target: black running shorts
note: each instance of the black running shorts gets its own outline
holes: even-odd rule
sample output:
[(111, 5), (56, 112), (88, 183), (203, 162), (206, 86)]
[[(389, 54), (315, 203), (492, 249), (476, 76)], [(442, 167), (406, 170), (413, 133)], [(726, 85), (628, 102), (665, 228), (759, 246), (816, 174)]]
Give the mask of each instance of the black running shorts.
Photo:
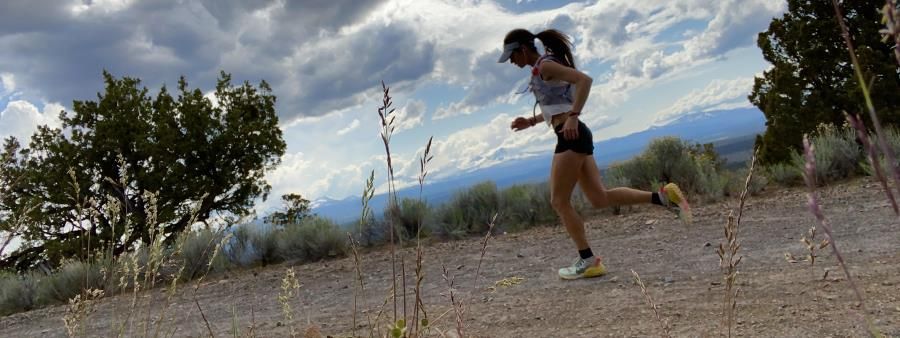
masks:
[(555, 148), (555, 153), (561, 153), (570, 150), (581, 154), (592, 155), (594, 147), (593, 142), (592, 133), (582, 121), (578, 121), (578, 138), (574, 140), (566, 140), (562, 133), (562, 129), (565, 123), (560, 123), (556, 126), (554, 128), (557, 138), (557, 144)]

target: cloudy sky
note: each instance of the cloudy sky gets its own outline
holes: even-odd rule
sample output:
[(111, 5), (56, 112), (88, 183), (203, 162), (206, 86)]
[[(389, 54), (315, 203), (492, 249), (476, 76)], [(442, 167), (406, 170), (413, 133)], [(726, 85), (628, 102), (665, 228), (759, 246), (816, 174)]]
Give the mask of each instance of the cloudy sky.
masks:
[(12, 135), (24, 140), (40, 125), (58, 126), (57, 112), (71, 109), (72, 100), (93, 100), (102, 88), (101, 72), (104, 68), (117, 76), (139, 77), (153, 92), (164, 84), (174, 86), (183, 74), (192, 86), (211, 92), (219, 70), (231, 73), (237, 81), (269, 81), (278, 99), (277, 110), (288, 148), (279, 168), (268, 175), (275, 197), (259, 205), (264, 209), (278, 204), (278, 195), (295, 192), (313, 199), (359, 195), (369, 172), (374, 169), (379, 186), (384, 187), (385, 167), (377, 111), (381, 101), (381, 80), (391, 87), (399, 123), (391, 143), (399, 185), (416, 184), (419, 157), (429, 137), (434, 136), (429, 180), (438, 180), (503, 161), (552, 151), (555, 138), (547, 127), (515, 133), (507, 128), (513, 117), (531, 114), (533, 96), (515, 94), (524, 88), (530, 71), (496, 62), (506, 31), (522, 27), (536, 32), (548, 28), (557, 28), (574, 37), (576, 64), (595, 81), (582, 118), (594, 131), (595, 141), (633, 133), (688, 113), (712, 109), (750, 106), (746, 98), (752, 86), (752, 78), (768, 67), (755, 44), (755, 36), (787, 8), (782, 0), (641, 0), (556, 1), (542, 0), (400, 0), (378, 1), (342, 0), (4, 0), (0, 5), (0, 138)]

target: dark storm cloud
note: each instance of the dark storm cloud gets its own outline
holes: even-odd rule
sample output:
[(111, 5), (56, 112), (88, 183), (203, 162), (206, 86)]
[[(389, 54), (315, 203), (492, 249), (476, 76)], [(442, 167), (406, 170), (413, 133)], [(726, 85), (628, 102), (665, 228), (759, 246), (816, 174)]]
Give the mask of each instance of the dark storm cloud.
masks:
[[(70, 2), (13, 0), (0, 3), (0, 72), (12, 73), (25, 99), (36, 101), (45, 99), (69, 105), (72, 100), (93, 99), (102, 89), (101, 72), (105, 69), (117, 76), (139, 77), (148, 88), (155, 89), (163, 84), (174, 85), (180, 75), (185, 75), (192, 86), (211, 90), (220, 69), (232, 73), (235, 79), (255, 82), (264, 79), (271, 83), (279, 100), (279, 111), (287, 120), (303, 115), (321, 115), (383, 79), (387, 81), (404, 81), (414, 79), (433, 68), (433, 46), (418, 42), (415, 31), (407, 28), (375, 25), (359, 36), (341, 36), (338, 32), (341, 28), (358, 22), (384, 2), (343, 0), (325, 1), (149, 1), (103, 8), (101, 3), (85, 1), (81, 11), (72, 10), (78, 4)], [(312, 55), (307, 64), (288, 61), (296, 59), (298, 54)], [(292, 91), (298, 80), (304, 81), (302, 92)], [(297, 70), (303, 75), (291, 76)], [(290, 104), (304, 105), (299, 109)]]
[(434, 68), (436, 55), (434, 44), (421, 41), (414, 28), (400, 24), (392, 24), (346, 36), (314, 49), (302, 51), (298, 57), (304, 60), (291, 69), (292, 75), (283, 86), (288, 89), (290, 106), (296, 107), (296, 111), (285, 112), (285, 117), (310, 116), (319, 116), (330, 110), (343, 108), (361, 102), (361, 93), (378, 94), (382, 80), (395, 90), (430, 73)]

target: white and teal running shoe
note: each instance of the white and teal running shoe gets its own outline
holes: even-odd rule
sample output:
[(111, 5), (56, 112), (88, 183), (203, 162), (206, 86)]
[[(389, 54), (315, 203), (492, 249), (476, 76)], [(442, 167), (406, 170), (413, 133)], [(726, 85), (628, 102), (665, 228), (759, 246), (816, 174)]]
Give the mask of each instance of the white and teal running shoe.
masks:
[(597, 277), (606, 274), (606, 269), (602, 262), (601, 258), (597, 257), (593, 257), (586, 260), (579, 258), (571, 266), (559, 269), (559, 276), (564, 279), (570, 280), (575, 279)]

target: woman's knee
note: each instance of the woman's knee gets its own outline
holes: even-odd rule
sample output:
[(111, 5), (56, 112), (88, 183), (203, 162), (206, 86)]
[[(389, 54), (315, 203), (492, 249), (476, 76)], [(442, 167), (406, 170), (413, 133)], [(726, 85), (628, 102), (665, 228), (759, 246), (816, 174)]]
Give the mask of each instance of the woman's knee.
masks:
[(559, 211), (567, 210), (571, 208), (572, 208), (571, 202), (569, 198), (567, 197), (560, 197), (552, 196), (551, 199), (551, 205), (554, 210)]

